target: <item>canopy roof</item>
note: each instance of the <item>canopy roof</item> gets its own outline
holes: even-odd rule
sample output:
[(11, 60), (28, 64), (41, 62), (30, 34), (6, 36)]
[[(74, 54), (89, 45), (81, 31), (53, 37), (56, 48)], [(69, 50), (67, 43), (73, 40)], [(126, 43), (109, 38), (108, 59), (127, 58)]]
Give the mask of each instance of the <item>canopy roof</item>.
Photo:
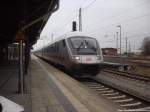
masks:
[(25, 34), (25, 41), (28, 41), (31, 45), (36, 42), (37, 38), (43, 27), (52, 13), (58, 9), (59, 4), (59, 0), (1, 0), (0, 7), (0, 15), (1, 13), (0, 20), (0, 45), (5, 45), (11, 43), (15, 41), (15, 36), (17, 31), (22, 30)]

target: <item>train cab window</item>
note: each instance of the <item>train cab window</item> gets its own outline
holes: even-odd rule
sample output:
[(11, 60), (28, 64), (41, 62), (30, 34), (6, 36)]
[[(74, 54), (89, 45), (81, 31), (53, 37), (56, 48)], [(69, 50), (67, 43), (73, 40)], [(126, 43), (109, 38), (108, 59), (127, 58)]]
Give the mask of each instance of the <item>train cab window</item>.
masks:
[(62, 40), (63, 44), (63, 47), (67, 46), (66, 45), (65, 40)]
[(82, 37), (78, 36), (76, 37), (71, 37), (67, 40), (69, 40), (69, 44), (75, 54), (80, 54), (84, 55), (89, 54), (94, 55), (98, 53), (98, 45), (96, 39), (89, 37)]

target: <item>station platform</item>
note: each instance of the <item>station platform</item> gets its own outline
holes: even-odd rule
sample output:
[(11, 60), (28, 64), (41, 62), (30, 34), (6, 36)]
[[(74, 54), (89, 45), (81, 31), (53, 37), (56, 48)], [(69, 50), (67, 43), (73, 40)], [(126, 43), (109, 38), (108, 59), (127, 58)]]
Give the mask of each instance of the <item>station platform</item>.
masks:
[(102, 64), (104, 68), (114, 68), (121, 71), (127, 71), (131, 68), (131, 64), (125, 64), (127, 63), (122, 64), (124, 63), (120, 63), (108, 62), (103, 62), (103, 64)]
[(99, 96), (88, 88), (64, 73), (58, 70), (52, 66), (38, 58), (32, 55), (32, 59), (30, 64), (31, 84), (31, 90), (32, 108), (32, 112), (116, 112), (117, 107), (116, 109), (115, 105), (111, 104), (104, 99)]
[[(28, 81), (29, 83), (29, 78), (30, 76), (29, 75), (25, 75), (25, 83), (26, 87), (25, 88), (25, 92), (24, 94), (20, 94), (18, 88), (18, 78), (19, 74), (18, 67), (19, 69), (19, 64), (17, 60), (1, 60), (0, 67), (0, 105), (1, 103), (3, 108), (5, 111), (3, 112), (15, 112), (9, 107), (18, 106), (23, 107), (23, 110), (25, 107), (26, 111), (24, 112), (31, 112), (31, 95), (29, 90), (29, 86), (27, 85), (29, 85)], [(4, 100), (8, 100), (10, 104), (9, 106), (5, 105), (8, 103), (3, 104), (3, 100), (2, 100), (3, 98), (1, 97), (7, 98)], [(9, 111), (10, 110), (12, 111)]]
[[(16, 93), (16, 81), (17, 76), (12, 75), (16, 77), (14, 81), (11, 82), (15, 83), (11, 85), (15, 86), (11, 88), (13, 88), (11, 92), (6, 91), (2, 91), (0, 94), (1, 95), (20, 105), (24, 107), (24, 112), (117, 112), (118, 107), (116, 105), (109, 102), (107, 100), (100, 96), (95, 92), (91, 90), (87, 87), (69, 76), (66, 74), (60, 71), (49, 64), (40, 59), (33, 55), (32, 54), (31, 59), (29, 66), (28, 73), (26, 76), (25, 83), (25, 92), (24, 94), (20, 94)], [(6, 87), (9, 91), (9, 86), (8, 88)]]
[(0, 94), (5, 96), (7, 94), (16, 93), (17, 91), (17, 86), (18, 72), (18, 68), (17, 70), (18, 66), (18, 62), (16, 61), (5, 61), (5, 62), (1, 60), (0, 67)]

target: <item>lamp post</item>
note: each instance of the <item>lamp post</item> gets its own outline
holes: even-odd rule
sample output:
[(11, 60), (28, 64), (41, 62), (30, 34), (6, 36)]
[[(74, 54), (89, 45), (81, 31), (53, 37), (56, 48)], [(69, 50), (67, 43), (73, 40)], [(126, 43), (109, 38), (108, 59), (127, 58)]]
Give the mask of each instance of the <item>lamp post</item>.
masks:
[(121, 25), (116, 26), (119, 27), (120, 31), (120, 56), (121, 54), (121, 41), (122, 43), (121, 39), (122, 41), (121, 34)]
[(117, 54), (118, 52), (118, 32), (116, 32), (116, 44)]
[(82, 32), (82, 8), (80, 8), (79, 11), (79, 31)]

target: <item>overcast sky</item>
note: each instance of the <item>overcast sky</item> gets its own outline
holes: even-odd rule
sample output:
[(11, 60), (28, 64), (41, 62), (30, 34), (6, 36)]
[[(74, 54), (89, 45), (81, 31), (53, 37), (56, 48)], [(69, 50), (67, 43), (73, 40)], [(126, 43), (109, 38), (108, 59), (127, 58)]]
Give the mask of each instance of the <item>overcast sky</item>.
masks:
[(121, 25), (122, 33), (122, 49), (125, 49), (125, 39), (127, 36), (128, 40), (128, 44), (130, 41), (132, 50), (139, 49), (141, 45), (143, 38), (150, 35), (150, 7), (150, 0), (60, 0), (60, 6), (59, 10), (52, 15), (48, 21), (46, 25), (41, 34), (41, 36), (34, 48), (38, 48), (43, 46), (50, 42), (51, 42), (51, 37), (53, 33), (53, 38), (54, 40), (60, 36), (66, 33), (71, 31), (72, 29), (71, 30), (72, 21), (77, 21), (77, 28), (78, 26), (78, 20), (79, 10), (80, 6), (82, 8), (82, 12), (83, 32), (93, 35), (93, 37), (97, 38), (102, 48), (107, 47), (116, 47), (116, 32), (119, 32), (119, 27), (116, 26)]

